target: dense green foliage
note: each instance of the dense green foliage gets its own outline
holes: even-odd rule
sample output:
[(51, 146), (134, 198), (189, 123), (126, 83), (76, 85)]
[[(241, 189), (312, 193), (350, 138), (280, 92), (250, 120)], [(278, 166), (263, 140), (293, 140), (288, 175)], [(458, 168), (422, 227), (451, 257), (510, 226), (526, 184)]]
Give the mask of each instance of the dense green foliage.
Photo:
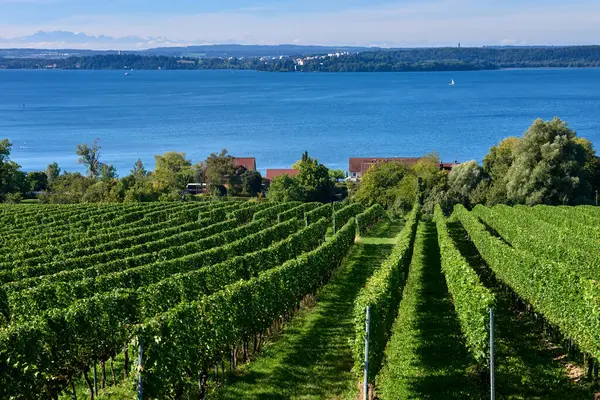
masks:
[(316, 159), (310, 157), (305, 151), (300, 159), (292, 167), (298, 172), (296, 176), (290, 176), (283, 174), (276, 177), (270, 183), (268, 193), (269, 200), (283, 202), (291, 201), (314, 202), (319, 202), (326, 203), (332, 201), (335, 190), (334, 177), (330, 176), (330, 170)]
[[(596, 358), (600, 357), (600, 309), (598, 305), (600, 301), (600, 287), (597, 281), (584, 277), (565, 264), (542, 258), (538, 258), (535, 254), (511, 247), (498, 238), (492, 236), (476, 218), (463, 207), (458, 205), (454, 212), (464, 227), (483, 258), (499, 280), (511, 288), (517, 295), (530, 304), (552, 324), (559, 327), (564, 334), (574, 339), (581, 349)], [(547, 236), (548, 246), (551, 246), (552, 236)]]
[(441, 264), (449, 291), (453, 299), (454, 306), (469, 350), (476, 360), (482, 365), (489, 356), (489, 309), (494, 307), (494, 295), (481, 282), (477, 274), (462, 255), (449, 235), (446, 220), (440, 207), (437, 206), (434, 214), (441, 257)]
[(364, 211), (364, 207), (360, 204), (356, 203), (352, 203), (347, 205), (344, 207), (337, 210), (333, 213), (333, 231), (335, 232), (345, 225), (347, 221), (354, 218), (355, 216)]
[(209, 367), (228, 355), (236, 344), (247, 341), (256, 334), (264, 333), (279, 316), (292, 311), (306, 294), (312, 293), (327, 280), (353, 243), (356, 228), (354, 221), (351, 221), (332, 238), (313, 251), (271, 270), (260, 273), (257, 277), (228, 286), (224, 289), (197, 302), (183, 303), (167, 313), (160, 315), (137, 329), (138, 335), (142, 337), (147, 345), (144, 358), (144, 376), (147, 393), (154, 397), (168, 397), (180, 391), (189, 384), (196, 385), (199, 378)]
[(44, 68), (48, 65), (56, 64), (56, 68), (63, 69), (183, 69), (187, 70), (202, 69), (252, 69), (262, 71), (374, 72), (435, 71), (448, 71), (513, 68), (558, 67), (600, 67), (600, 46), (565, 46), (561, 47), (487, 48), (428, 48), (393, 50), (362, 51), (357, 53), (339, 56), (322, 56), (305, 60), (303, 65), (296, 65), (293, 58), (260, 59), (256, 57), (238, 58), (234, 57), (204, 58), (199, 59), (187, 57), (148, 56), (131, 54), (118, 55), (114, 54), (72, 57), (65, 59), (54, 59), (8, 58), (0, 59), (0, 68)]
[(470, 209), (478, 204), (490, 205), (503, 204), (527, 204), (568, 205), (593, 204), (596, 191), (600, 190), (600, 161), (590, 141), (580, 137), (557, 117), (550, 121), (536, 120), (521, 138), (510, 137), (493, 146), (483, 160), (483, 167), (473, 160), (454, 165), (450, 172), (442, 171), (438, 156), (434, 154), (423, 157), (411, 168), (394, 161), (382, 162), (371, 166), (358, 183), (349, 186), (351, 200), (368, 206), (376, 203), (380, 204), (393, 214), (404, 214), (417, 198), (422, 202), (424, 212), (432, 214), (436, 205), (440, 204), (444, 212), (450, 212), (455, 204), (461, 204)]
[(369, 377), (369, 382), (374, 382), (375, 378), (381, 367), (385, 347), (389, 338), (391, 328), (396, 316), (406, 276), (407, 269), (412, 253), (412, 248), (420, 214), (420, 208), (417, 204), (409, 215), (405, 226), (399, 236), (391, 254), (374, 273), (357, 296), (354, 307), (354, 319), (355, 335), (353, 346), (354, 369), (357, 375), (362, 371), (365, 359), (364, 355), (366, 308), (370, 307)]
[(387, 217), (385, 210), (380, 204), (375, 204), (370, 207), (360, 214), (356, 215), (357, 231), (358, 236), (363, 236), (371, 228), (377, 223), (383, 219)]
[[(158, 314), (173, 315), (185, 305), (200, 304), (206, 299), (222, 299), (229, 286), (246, 287), (238, 281), (255, 283), (248, 284), (267, 297), (269, 292), (260, 292), (261, 285), (271, 282), (276, 289), (283, 282), (290, 282), (290, 290), (315, 290), (325, 281), (353, 243), (356, 227), (353, 220), (335, 237), (323, 244), (329, 222), (325, 218), (306, 225), (303, 214), (296, 211), (293, 218), (274, 224), (280, 212), (293, 208), (295, 204), (258, 204), (239, 202), (202, 202), (198, 203), (153, 203), (141, 205), (3, 206), (0, 210), (0, 223), (11, 239), (0, 242), (3, 249), (24, 248), (21, 253), (3, 253), (4, 263), (1, 273), (5, 283), (0, 288), (0, 397), (21, 397), (26, 393), (33, 398), (54, 398), (82, 373), (86, 380), (92, 364), (113, 359), (135, 339), (133, 329)], [(33, 241), (46, 244), (38, 254), (22, 244)], [(171, 382), (149, 381), (148, 385), (177, 386), (179, 378)], [(263, 212), (263, 217), (249, 223), (254, 213)], [(28, 228), (41, 231), (28, 238)], [(259, 303), (255, 303), (256, 312), (266, 312)], [(219, 312), (226, 312), (232, 308), (225, 306)], [(304, 209), (313, 209), (319, 206), (314, 204)], [(279, 297), (265, 300), (278, 302)]]

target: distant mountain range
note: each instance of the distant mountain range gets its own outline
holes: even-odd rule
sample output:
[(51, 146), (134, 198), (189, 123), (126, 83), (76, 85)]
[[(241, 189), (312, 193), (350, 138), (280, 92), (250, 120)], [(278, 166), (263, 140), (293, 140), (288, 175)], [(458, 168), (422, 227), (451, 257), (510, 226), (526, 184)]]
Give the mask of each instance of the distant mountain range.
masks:
[[(41, 31), (31, 35), (12, 38), (0, 38), (0, 57), (25, 58), (60, 58), (64, 57), (100, 54), (113, 54), (118, 51), (129, 53), (152, 55), (201, 57), (269, 57), (327, 53), (348, 51), (353, 52), (376, 49), (371, 47), (331, 46), (273, 45), (208, 44), (199, 44), (181, 41), (171, 40), (165, 37), (154, 37), (144, 38), (135, 36), (113, 37), (104, 35), (96, 36), (65, 31), (55, 31), (49, 32)], [(109, 50), (89, 50), (91, 49), (111, 49)]]
[(25, 48), (52, 49), (66, 48), (71, 49), (98, 49), (131, 50), (146, 49), (154, 47), (173, 46), (182, 46), (190, 43), (178, 41), (173, 41), (163, 37), (155, 37), (143, 38), (135, 36), (115, 37), (103, 35), (97, 36), (93, 36), (82, 33), (77, 33), (66, 31), (54, 31), (50, 32), (40, 31), (31, 35), (11, 38), (0, 38), (0, 47)]

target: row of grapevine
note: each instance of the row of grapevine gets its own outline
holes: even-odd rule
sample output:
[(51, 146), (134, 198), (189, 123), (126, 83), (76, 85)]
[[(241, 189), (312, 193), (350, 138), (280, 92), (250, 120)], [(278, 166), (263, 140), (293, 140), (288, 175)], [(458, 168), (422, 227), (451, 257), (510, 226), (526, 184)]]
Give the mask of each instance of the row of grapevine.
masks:
[(182, 302), (188, 302), (196, 300), (202, 295), (208, 295), (240, 280), (247, 280), (256, 276), (261, 272), (273, 268), (299, 256), (303, 253), (313, 250), (323, 242), (327, 228), (327, 221), (323, 219), (306, 227), (284, 239), (276, 242), (266, 248), (250, 253), (235, 257), (229, 260), (190, 272), (177, 274), (163, 280), (156, 284), (143, 287), (142, 304), (144, 315), (148, 317), (164, 312)]
[(252, 219), (255, 221), (263, 219), (269, 222), (273, 222), (277, 221), (278, 215), (283, 212), (300, 205), (300, 202), (289, 202), (285, 203), (281, 203), (269, 208), (255, 213)]
[[(68, 226), (68, 230), (43, 228), (42, 232), (46, 233), (45, 237), (33, 237), (29, 238), (24, 242), (17, 242), (35, 246), (54, 245), (64, 245), (70, 243), (75, 240), (81, 240), (86, 237), (92, 240), (92, 238), (110, 233), (118, 233), (129, 230), (133, 231), (153, 225), (169, 223), (173, 224), (178, 223), (190, 222), (205, 218), (222, 218), (227, 212), (245, 206), (225, 203), (212, 206), (200, 203), (198, 204), (191, 203), (184, 207), (179, 207), (167, 208), (145, 213), (142, 218), (131, 222), (124, 222), (116, 225), (114, 221), (107, 226), (97, 225), (88, 225), (85, 231), (79, 231)], [(117, 217), (116, 220), (119, 221), (121, 217)]]
[(313, 203), (305, 203), (293, 208), (283, 212), (279, 214), (277, 218), (278, 222), (280, 222), (294, 218), (296, 218), (303, 221), (305, 217), (305, 213), (313, 210), (317, 208), (323, 204), (315, 202)]
[(309, 211), (304, 214), (306, 223), (308, 225), (322, 218), (326, 218), (330, 222), (332, 218), (333, 209), (331, 204), (324, 204), (316, 208), (311, 211)]
[(355, 338), (352, 346), (355, 372), (360, 373), (363, 367), (364, 355), (366, 308), (370, 307), (370, 316), (369, 367), (369, 382), (373, 382), (381, 366), (385, 347), (389, 338), (391, 328), (397, 313), (403, 287), (405, 282), (406, 270), (411, 257), (413, 244), (420, 214), (420, 207), (417, 203), (409, 215), (405, 226), (399, 236), (390, 255), (375, 272), (358, 295), (354, 305), (354, 326)]
[[(64, 224), (68, 222), (72, 224), (86, 219), (91, 216), (112, 215), (116, 212), (121, 214), (141, 211), (145, 210), (149, 212), (155, 210), (165, 208), (165, 205), (151, 207), (139, 204), (131, 205), (126, 205), (116, 204), (108, 206), (89, 205), (77, 207), (64, 207), (60, 208), (52, 207), (37, 207), (23, 208), (27, 206), (18, 206), (10, 216), (4, 216), (0, 221), (5, 228), (7, 232), (15, 232), (19, 230), (25, 230), (39, 226), (52, 226), (56, 224)], [(2, 205), (0, 209), (4, 209), (6, 206)]]
[[(7, 231), (6, 235), (2, 238), (4, 243), (15, 237), (19, 236), (26, 232), (39, 233), (39, 228), (42, 227), (44, 231), (51, 231), (54, 229), (67, 227), (71, 230), (87, 231), (90, 227), (104, 226), (112, 222), (116, 218), (123, 222), (130, 222), (135, 221), (141, 218), (146, 214), (158, 213), (168, 208), (162, 207), (157, 209), (138, 206), (136, 207), (116, 207), (108, 212), (104, 213), (100, 213), (93, 208), (86, 212), (71, 211), (70, 213), (66, 213), (51, 223), (41, 224), (34, 220), (27, 222), (20, 223), (11, 231)], [(176, 207), (182, 209), (192, 206), (192, 204), (180, 203), (170, 208)]]
[[(0, 270), (30, 266), (47, 263), (53, 263), (86, 256), (90, 258), (89, 262), (102, 262), (102, 260), (111, 259), (109, 253), (121, 257), (135, 255), (141, 252), (154, 251), (161, 248), (159, 244), (168, 245), (167, 242), (184, 243), (186, 236), (193, 240), (196, 232), (204, 229), (207, 225), (224, 219), (226, 210), (217, 210), (200, 214), (201, 220), (178, 225), (171, 220), (167, 227), (160, 229), (161, 224), (148, 224), (146, 232), (139, 235), (128, 235), (115, 240), (115, 233), (119, 233), (119, 229), (113, 229), (111, 234), (76, 240), (62, 246), (56, 246), (38, 247), (34, 250), (20, 253), (14, 252), (12, 258), (16, 261), (0, 263)], [(195, 220), (188, 216), (187, 220)]]
[(449, 291), (452, 297), (455, 309), (469, 350), (477, 362), (483, 364), (489, 353), (489, 309), (495, 305), (495, 296), (481, 282), (478, 276), (457, 248), (449, 234), (444, 215), (439, 205), (435, 205), (434, 218), (436, 225), (441, 258), (441, 264)]
[[(106, 361), (115, 355), (129, 340), (131, 326), (142, 317), (144, 307), (138, 291), (118, 289), (77, 301), (67, 308), (46, 313), (42, 313), (38, 316), (0, 331), (0, 363), (3, 373), (0, 377), (0, 398), (32, 391), (39, 397), (53, 397), (53, 393), (68, 382), (72, 377), (88, 370), (91, 364), (96, 361)], [(295, 260), (290, 261), (285, 265), (292, 265), (303, 275), (287, 281), (293, 288), (304, 287), (317, 281), (311, 272), (327, 275), (322, 267), (330, 271), (332, 266), (324, 262), (344, 257), (340, 254), (344, 249), (340, 240), (334, 239), (310, 253)], [(345, 241), (352, 244), (355, 227), (353, 223), (349, 225), (350, 238)], [(243, 254), (258, 244), (247, 242), (244, 252), (238, 245), (238, 249)], [(302, 224), (293, 220), (285, 222), (279, 225), (296, 223), (299, 228)], [(229, 254), (233, 257), (240, 254), (221, 250), (221, 253)], [(275, 242), (274, 238), (265, 238), (263, 242)], [(320, 222), (320, 233), (324, 232), (324, 225)], [(258, 292), (264, 295), (268, 293), (264, 288)], [(183, 280), (193, 285), (195, 281)], [(205, 258), (201, 257), (197, 261), (204, 262)], [(181, 263), (182, 268), (190, 263)], [(168, 271), (166, 278), (174, 271)], [(146, 278), (146, 273), (139, 278)], [(279, 297), (272, 300), (279, 301)], [(181, 343), (182, 347), (188, 343)]]
[[(143, 257), (143, 261), (166, 259), (177, 257), (196, 251), (202, 251), (213, 244), (208, 237), (199, 239), (197, 234), (204, 231), (201, 227), (196, 231), (186, 232), (152, 242), (149, 242), (123, 249), (114, 249), (106, 252), (77, 257), (34, 265), (25, 265), (6, 270), (0, 271), (0, 282), (5, 283), (21, 279), (54, 274), (59, 272), (86, 268), (93, 265), (100, 266), (112, 262), (127, 262), (139, 256)], [(263, 228), (263, 224), (256, 224), (244, 227), (246, 231), (257, 231)], [(141, 261), (136, 261), (137, 266)]]
[(197, 302), (184, 303), (138, 328), (137, 333), (144, 343), (144, 389), (150, 397), (166, 398), (171, 396), (185, 386), (188, 381), (196, 382), (208, 368), (229, 355), (236, 344), (246, 342), (255, 335), (265, 333), (275, 320), (294, 310), (305, 295), (313, 293), (325, 282), (344, 257), (354, 241), (356, 226), (352, 219), (336, 235), (313, 251), (305, 254), (278, 267), (262, 272), (255, 278), (234, 284)]
[(541, 220), (551, 224), (558, 228), (567, 229), (574, 236), (579, 236), (588, 237), (596, 240), (600, 240), (600, 219), (590, 217), (586, 214), (579, 211), (574, 207), (568, 209), (559, 207), (541, 206), (530, 207), (516, 206), (515, 209), (531, 213)]
[[(561, 229), (552, 224), (540, 221), (532, 214), (515, 210), (509, 207), (495, 207), (491, 209), (479, 206), (474, 208), (473, 213), (496, 231), (514, 247), (538, 256), (546, 257), (551, 260), (562, 262), (567, 264), (576, 272), (587, 278), (596, 279), (600, 271), (600, 250), (595, 240), (586, 237), (574, 236), (566, 229)], [(572, 246), (576, 237), (577, 246)]]
[(358, 203), (353, 203), (337, 210), (333, 214), (333, 232), (335, 233), (351, 219), (352, 219), (358, 214), (364, 211), (364, 206)]
[(272, 206), (272, 204), (266, 203), (259, 203), (261, 204), (256, 204), (229, 212), (227, 215), (227, 219), (233, 219), (241, 223), (247, 223), (251, 221), (254, 214)]
[(11, 248), (16, 251), (30, 250), (34, 248), (40, 247), (62, 245), (88, 237), (90, 239), (95, 236), (106, 234), (116, 230), (123, 231), (132, 228), (147, 227), (159, 222), (183, 218), (187, 221), (195, 220), (198, 216), (198, 213), (205, 210), (197, 207), (190, 207), (170, 209), (165, 209), (146, 213), (131, 221), (127, 220), (122, 216), (115, 216), (109, 223), (91, 224), (85, 224), (85, 230), (78, 230), (77, 227), (70, 225), (53, 228), (43, 227), (37, 234), (26, 232), (22, 232), (20, 236), (13, 238)]
[[(175, 258), (169, 261), (164, 261), (135, 268), (127, 269), (120, 273), (109, 273), (86, 279), (67, 282), (51, 282), (40, 285), (26, 291), (9, 293), (9, 304), (13, 317), (25, 318), (32, 313), (51, 308), (67, 307), (76, 300), (118, 288), (135, 288), (154, 283), (173, 273), (191, 270), (206, 266), (211, 254), (216, 254), (219, 258), (227, 257), (226, 250), (240, 241), (257, 245), (264, 243), (269, 244), (275, 240), (279, 240), (288, 236), (300, 227), (299, 221), (293, 220), (265, 229), (260, 229), (261, 223), (255, 223), (252, 231), (247, 230), (245, 226), (210, 237), (203, 252), (195, 253), (191, 256)], [(196, 260), (204, 255), (204, 259)], [(241, 253), (246, 253), (244, 248)]]
[(378, 222), (387, 217), (385, 209), (379, 204), (375, 204), (356, 216), (357, 228), (357, 232), (358, 236), (362, 236), (367, 233), (369, 229), (373, 227)]
[[(587, 279), (580, 276), (565, 264), (540, 259), (529, 253), (510, 247), (497, 238), (490, 235), (476, 217), (458, 204), (453, 211), (464, 227), (483, 258), (498, 278), (513, 290), (516, 294), (529, 303), (552, 324), (559, 327), (564, 334), (573, 338), (580, 348), (597, 359), (600, 357), (600, 285), (597, 280)], [(547, 245), (551, 247), (553, 238), (549, 236)]]
[[(87, 278), (93, 278), (103, 274), (121, 271), (130, 268), (154, 262), (157, 260), (157, 255), (153, 253), (137, 255), (136, 256), (118, 259), (101, 264), (91, 264), (93, 265), (84, 264), (82, 268), (77, 268), (69, 270), (65, 270), (52, 274), (20, 279), (9, 282), (5, 285), (7, 290), (16, 291), (28, 288), (31, 288), (43, 283), (56, 282), (65, 282), (73, 280), (79, 280)], [(237, 222), (232, 220), (212, 224), (211, 220), (206, 227), (197, 232), (196, 239), (200, 241), (207, 237), (217, 234), (224, 231), (233, 229), (237, 227)], [(2, 274), (0, 271), (0, 279), (2, 279)]]
[[(109, 360), (129, 341), (131, 325), (141, 322), (145, 317), (144, 299), (151, 299), (153, 295), (144, 292), (146, 288), (152, 277), (147, 271), (138, 276), (139, 289), (122, 289), (112, 290), (114, 282), (103, 288), (109, 291), (76, 301), (66, 308), (36, 315), (0, 331), (0, 367), (5, 373), (0, 378), (0, 398), (4, 398), (3, 393), (27, 393), (27, 388), (36, 390), (35, 395), (41, 398), (53, 397), (52, 393), (70, 380), (72, 376), (85, 372), (93, 362)], [(261, 242), (243, 239), (231, 244), (234, 248), (229, 249), (219, 248), (223, 261), (248, 252), (248, 251), (275, 243), (293, 232), (290, 228), (300, 229), (304, 224), (292, 219), (278, 225), (261, 234)], [(200, 255), (195, 266), (189, 262), (179, 262), (182, 271), (177, 271), (164, 265), (156, 267), (156, 274), (163, 274), (162, 279), (169, 279), (172, 274), (210, 265), (214, 260)], [(305, 229), (313, 236), (318, 225), (319, 236), (325, 233), (325, 223), (321, 222)], [(294, 240), (295, 245), (311, 240), (305, 237)], [(195, 285), (196, 281), (184, 280), (180, 281)], [(288, 228), (287, 232), (281, 232), (284, 227)]]

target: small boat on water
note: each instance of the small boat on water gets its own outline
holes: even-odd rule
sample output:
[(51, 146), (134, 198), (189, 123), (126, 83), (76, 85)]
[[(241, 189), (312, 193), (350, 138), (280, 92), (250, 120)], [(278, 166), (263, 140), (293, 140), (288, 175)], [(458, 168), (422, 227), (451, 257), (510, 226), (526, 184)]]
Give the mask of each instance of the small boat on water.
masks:
[(130, 75), (129, 72), (127, 72), (123, 75), (125, 76), (129, 76)]
[(450, 83), (449, 82), (449, 86), (451, 86), (451, 87), (455, 86), (455, 83), (453, 79), (452, 79)]

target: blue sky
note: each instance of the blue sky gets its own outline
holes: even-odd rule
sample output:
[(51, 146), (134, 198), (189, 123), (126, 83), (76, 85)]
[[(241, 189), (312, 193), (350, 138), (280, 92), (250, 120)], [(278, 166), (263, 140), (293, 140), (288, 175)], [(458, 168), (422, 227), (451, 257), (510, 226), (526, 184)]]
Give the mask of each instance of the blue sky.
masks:
[(600, 44), (600, 1), (580, 0), (565, 1), (547, 0), (406, 0), (402, 1), (380, 0), (212, 0), (0, 0), (0, 37), (9, 38), (29, 35), (37, 31), (62, 30), (96, 35), (154, 37), (165, 37), (180, 44), (232, 42), (255, 44), (295, 43), (304, 44), (408, 46), (427, 46), (454, 45), (460, 41), (463, 45), (536, 44)]

